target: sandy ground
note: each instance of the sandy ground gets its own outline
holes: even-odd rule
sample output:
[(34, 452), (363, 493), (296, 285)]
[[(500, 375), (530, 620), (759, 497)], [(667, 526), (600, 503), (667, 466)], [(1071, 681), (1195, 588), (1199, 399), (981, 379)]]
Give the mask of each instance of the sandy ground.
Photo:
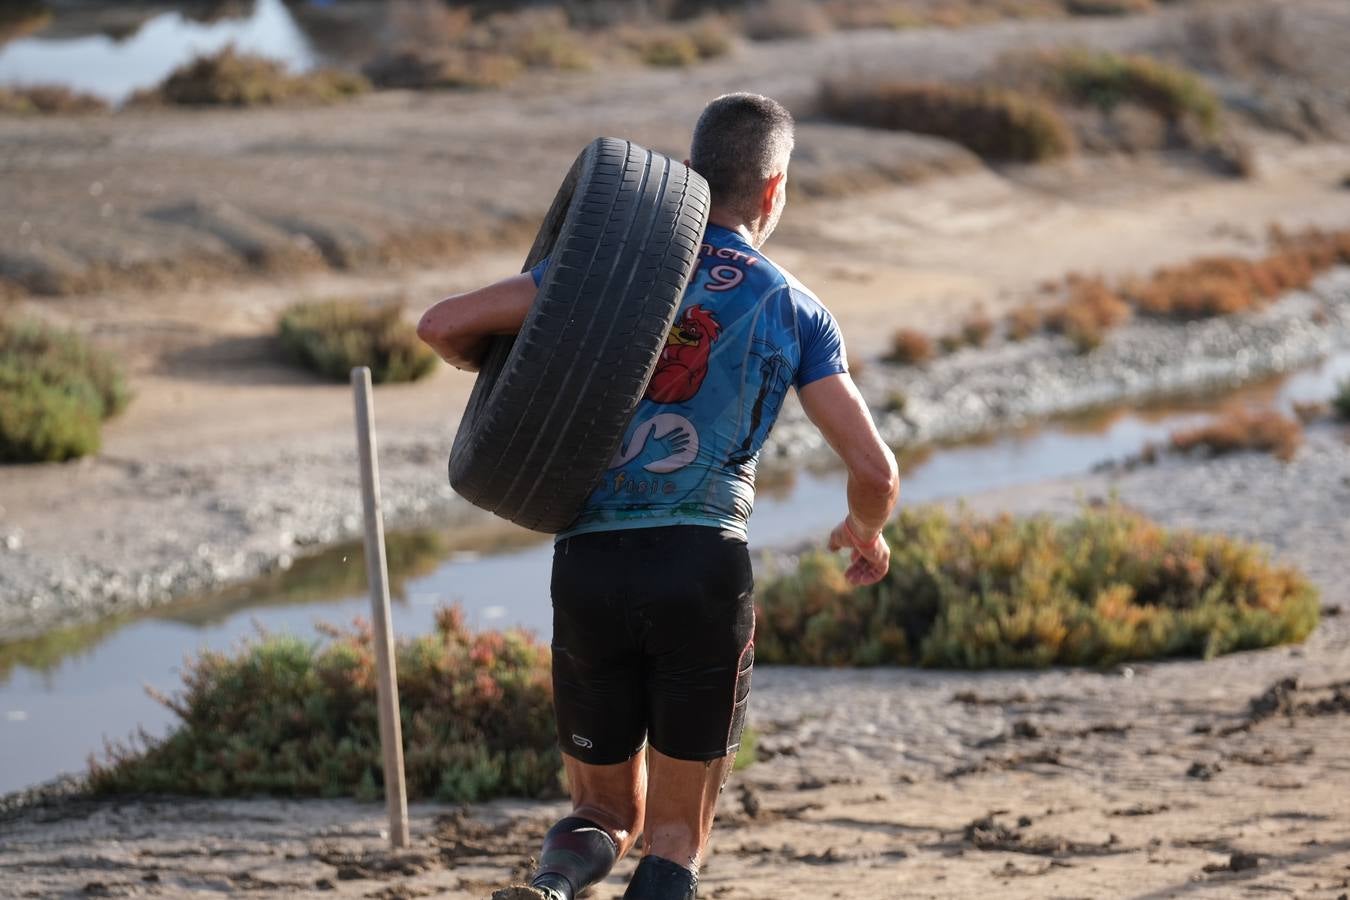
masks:
[[(1222, 529), (1264, 541), (1307, 571), (1323, 592), (1324, 622), (1304, 646), (1239, 654), (1215, 660), (1130, 665), (1107, 671), (963, 673), (904, 669), (826, 670), (763, 667), (757, 674), (753, 716), (766, 759), (734, 777), (726, 793), (700, 896), (743, 900), (888, 897), (966, 898), (991, 892), (1009, 898), (1341, 897), (1350, 885), (1350, 622), (1344, 549), (1350, 536), (1350, 461), (1344, 430), (1321, 428), (1292, 465), (1247, 455), (1212, 462), (1178, 461), (1117, 476), (1092, 476), (968, 498), (974, 508), (1069, 511), (1084, 499), (1110, 492), (1171, 524)], [(0, 822), (0, 874), (6, 896), (204, 896), (211, 895), (483, 898), (524, 867), (561, 804), (504, 802), (464, 808), (415, 805), (413, 848), (393, 855), (383, 848), (380, 807), (346, 802), (135, 800), (71, 801), (33, 808)], [(631, 859), (591, 896), (618, 900)]]

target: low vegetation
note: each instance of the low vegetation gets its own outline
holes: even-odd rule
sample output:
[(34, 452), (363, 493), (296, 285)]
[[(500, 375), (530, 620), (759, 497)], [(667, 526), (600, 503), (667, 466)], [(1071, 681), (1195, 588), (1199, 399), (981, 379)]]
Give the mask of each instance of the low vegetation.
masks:
[(1255, 260), (1236, 257), (1206, 257), (1181, 266), (1161, 268), (1146, 280), (1126, 282), (1124, 292), (1143, 315), (1187, 320), (1252, 311), (1289, 292), (1307, 288), (1317, 275), (1336, 265), (1350, 263), (1350, 231), (1330, 232), (1314, 228), (1292, 234), (1274, 228), (1271, 235), (1272, 252)]
[(258, 105), (332, 103), (369, 91), (370, 83), (361, 76), (336, 70), (323, 69), (301, 74), (293, 74), (281, 63), (260, 57), (236, 52), (232, 46), (214, 55), (199, 57), (172, 73), (157, 89), (137, 95), (135, 102), (142, 105), (158, 102), (177, 105), (246, 107)]
[[(1007, 339), (1021, 341), (1041, 331), (1065, 336), (1080, 353), (1087, 353), (1101, 345), (1108, 333), (1136, 316), (1185, 321), (1257, 311), (1291, 291), (1306, 289), (1319, 274), (1336, 265), (1350, 265), (1350, 230), (1330, 231), (1312, 228), (1292, 233), (1272, 227), (1268, 254), (1252, 259), (1234, 256), (1203, 257), (1183, 264), (1159, 268), (1148, 276), (1125, 279), (1114, 285), (1101, 278), (1072, 273), (1060, 283), (1048, 283), (1041, 290), (1054, 296), (1040, 305), (1027, 303), (1010, 311), (1002, 324)], [(946, 336), (940, 340), (945, 351), (970, 342), (971, 334)], [(906, 363), (908, 353), (892, 352), (890, 361)]]
[(1107, 666), (1122, 661), (1181, 656), (1212, 657), (1224, 653), (1304, 640), (1319, 620), (1316, 590), (1297, 571), (1271, 564), (1259, 548), (1222, 536), (1169, 531), (1140, 516), (1114, 506), (1086, 510), (1073, 520), (952, 515), (937, 509), (908, 509), (884, 531), (893, 553), (891, 570), (879, 585), (855, 590), (846, 583), (839, 555), (805, 555), (796, 571), (770, 582), (760, 592), (755, 652), (761, 662), (831, 666), (901, 664), (975, 669), (1061, 665)]
[(974, 347), (982, 347), (988, 342), (994, 330), (994, 321), (982, 312), (976, 312), (966, 317), (961, 323), (960, 334), (965, 344)]
[(0, 88), (0, 114), (17, 115), (52, 114), (76, 114), (108, 111), (108, 103), (97, 96), (75, 92), (63, 86), (39, 85), (35, 86), (8, 88)]
[(370, 303), (346, 300), (330, 300), (295, 304), (282, 314), (278, 326), (281, 345), (295, 361), (328, 379), (345, 382), (355, 366), (369, 366), (374, 383), (407, 382), (423, 377), (434, 369), (438, 357), (417, 338), (415, 328), (405, 320), (403, 305), (394, 303)]
[(1071, 154), (1076, 146), (1072, 130), (1052, 104), (1036, 96), (988, 87), (934, 83), (847, 80), (825, 82), (820, 93), (820, 109), (830, 118), (851, 124), (932, 135), (959, 143), (983, 158), (994, 161), (1039, 162)]
[(901, 328), (892, 335), (892, 349), (888, 359), (900, 365), (923, 365), (936, 357), (936, 349), (931, 338), (923, 332), (909, 328)]
[(0, 45), (40, 30), (51, 21), (52, 13), (46, 3), (39, 0), (6, 0), (5, 4), (0, 4)]
[(1030, 304), (1016, 307), (1007, 314), (1007, 336), (1009, 340), (1020, 341), (1028, 339), (1043, 329), (1044, 325), (1044, 315), (1040, 309)]
[(1084, 278), (1072, 276), (1067, 280), (1066, 297), (1062, 304), (1047, 311), (1042, 320), (1048, 332), (1066, 335), (1080, 353), (1090, 352), (1102, 343), (1106, 332), (1127, 322), (1133, 314), (1130, 306), (1100, 278)]
[(1201, 451), (1212, 457), (1246, 451), (1269, 452), (1285, 462), (1294, 457), (1303, 440), (1303, 427), (1297, 418), (1290, 418), (1272, 409), (1253, 410), (1244, 408), (1232, 410), (1205, 425), (1172, 433), (1169, 438), (1172, 448), (1181, 452)]
[(493, 43), (529, 68), (563, 71), (583, 71), (592, 68), (594, 60), (583, 36), (571, 28), (566, 13), (560, 9), (524, 10), (512, 17), (497, 17), (491, 20), (491, 25), (496, 32)]
[[(160, 699), (182, 719), (177, 731), (161, 742), (143, 736), (130, 744), (109, 747), (104, 761), (91, 761), (90, 786), (99, 793), (154, 792), (218, 796), (260, 793), (295, 796), (378, 798), (382, 792), (374, 651), (369, 628), (359, 625), (350, 629), (328, 629), (326, 643), (287, 636), (263, 636), (234, 654), (207, 652), (186, 664), (182, 694)], [(400, 641), (396, 650), (408, 790), (410, 798), (468, 803), (500, 796), (543, 797), (558, 796), (560, 763), (554, 732), (548, 646), (521, 632), (470, 632), (459, 610), (441, 610), (434, 634)]]
[[(293, 636), (263, 634), (231, 653), (205, 652), (185, 664), (182, 691), (174, 696), (154, 695), (180, 719), (177, 729), (162, 741), (142, 733), (130, 741), (108, 746), (102, 758), (91, 759), (88, 786), (96, 794), (159, 793), (217, 796), (269, 795), (377, 799), (384, 793), (378, 728), (375, 656), (370, 628), (360, 622), (349, 628), (319, 627), (325, 639), (306, 641)], [(396, 652), (406, 780), (410, 799), (476, 803), (498, 797), (552, 798), (561, 796), (561, 763), (553, 717), (549, 646), (523, 631), (471, 632), (459, 608), (439, 609), (433, 634), (398, 641)], [(735, 765), (738, 770), (755, 762), (757, 733), (747, 727)]]
[(1057, 18), (1068, 16), (1101, 16), (1145, 13), (1157, 8), (1152, 0), (997, 0), (890, 0), (827, 0), (822, 5), (834, 27), (842, 29), (885, 28), (895, 29), (925, 27), (957, 28), (1008, 19)]
[(820, 4), (809, 0), (761, 0), (747, 7), (742, 17), (742, 33), (751, 40), (764, 41), (817, 37), (832, 30), (834, 25), (826, 11)]
[(1332, 402), (1332, 408), (1340, 419), (1344, 421), (1350, 422), (1350, 378), (1338, 383), (1337, 390)]
[(1083, 16), (1116, 16), (1144, 14), (1157, 10), (1154, 0), (1067, 0), (1066, 7), (1069, 14)]
[(659, 67), (678, 68), (691, 65), (699, 61), (700, 57), (697, 46), (691, 37), (677, 31), (669, 30), (635, 30), (625, 42), (648, 66)]
[(376, 87), (388, 89), (433, 89), (450, 88), (483, 89), (502, 87), (516, 79), (524, 70), (523, 64), (510, 55), (488, 51), (448, 51), (432, 53), (405, 50), (381, 56), (366, 67), (364, 73)]
[(578, 5), (538, 5), (523, 9), (476, 14), (466, 6), (448, 7), (437, 0), (397, 0), (389, 5), (390, 47), (364, 69), (375, 86), (386, 88), (500, 88), (528, 70), (580, 71), (606, 64), (640, 63), (656, 67), (682, 67), (725, 54), (731, 50), (733, 28), (725, 18), (715, 15), (676, 21), (637, 10), (615, 8), (609, 16), (597, 17)]
[(123, 410), (131, 398), (121, 368), (106, 354), (94, 348), (80, 335), (33, 321), (11, 321), (0, 317), (0, 462), (58, 462), (90, 454), (99, 450), (102, 422)]
[(1073, 104), (1093, 106), (1108, 113), (1125, 103), (1132, 103), (1153, 111), (1172, 125), (1192, 120), (1203, 133), (1212, 135), (1217, 127), (1220, 109), (1218, 97), (1199, 77), (1182, 68), (1146, 56), (1077, 49), (1040, 53), (1033, 58), (1048, 88)]

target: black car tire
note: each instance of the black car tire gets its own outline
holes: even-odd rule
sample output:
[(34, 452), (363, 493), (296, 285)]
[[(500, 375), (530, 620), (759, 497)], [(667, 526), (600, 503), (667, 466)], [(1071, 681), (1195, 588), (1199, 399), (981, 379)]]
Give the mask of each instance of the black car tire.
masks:
[(710, 205), (708, 186), (700, 176), (676, 161), (623, 140), (600, 137), (579, 155), (555, 198), (525, 263), (525, 272), (547, 257), (549, 262), (531, 310), (517, 337), (492, 339), (450, 452), (449, 473), (452, 488), (472, 503), (529, 529), (552, 533), (564, 530), (574, 519), (618, 449), (625, 430), (653, 372), (697, 260)]

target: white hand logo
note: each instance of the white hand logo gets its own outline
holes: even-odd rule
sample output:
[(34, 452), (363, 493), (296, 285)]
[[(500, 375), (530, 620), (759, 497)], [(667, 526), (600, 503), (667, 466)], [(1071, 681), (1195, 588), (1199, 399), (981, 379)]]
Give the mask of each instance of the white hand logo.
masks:
[(626, 447), (621, 447), (611, 461), (610, 469), (618, 468), (637, 458), (652, 440), (660, 441), (669, 452), (663, 457), (642, 466), (647, 471), (659, 474), (667, 474), (683, 468), (690, 464), (697, 458), (699, 447), (699, 437), (693, 425), (685, 418), (673, 413), (661, 413), (639, 425)]

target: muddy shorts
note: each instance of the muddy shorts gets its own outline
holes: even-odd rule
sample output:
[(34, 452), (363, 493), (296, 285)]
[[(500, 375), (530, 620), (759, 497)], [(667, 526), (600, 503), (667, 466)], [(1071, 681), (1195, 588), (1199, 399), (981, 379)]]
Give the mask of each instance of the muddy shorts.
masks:
[(642, 749), (645, 741), (661, 753), (677, 759), (703, 761), (719, 758), (738, 750), (750, 688), (754, 631), (753, 582), (748, 550), (743, 539), (713, 527), (683, 525), (590, 533), (564, 539), (556, 544), (551, 587), (554, 614), (553, 677), (557, 723), (562, 751), (586, 763), (604, 765), (625, 762)]

